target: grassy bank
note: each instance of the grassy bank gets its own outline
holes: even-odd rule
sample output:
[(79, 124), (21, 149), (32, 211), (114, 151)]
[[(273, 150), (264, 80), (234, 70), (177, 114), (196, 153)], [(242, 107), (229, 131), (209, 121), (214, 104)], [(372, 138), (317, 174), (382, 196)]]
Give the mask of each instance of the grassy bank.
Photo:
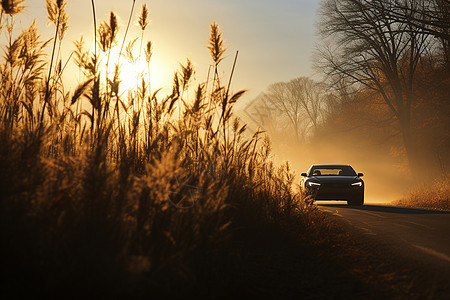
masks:
[[(121, 61), (149, 64), (152, 54), (152, 43), (143, 39), (148, 23), (148, 10), (144, 5), (136, 19), (142, 31), (141, 37), (127, 37), (127, 29), (119, 42), (117, 17), (112, 11), (108, 20), (97, 22), (93, 5), (96, 42), (94, 49), (86, 49), (82, 41), (75, 41), (73, 60), (85, 78), (74, 88), (67, 87), (63, 81), (64, 65), (61, 48), (68, 20), (65, 10), (66, 1), (48, 1), (47, 6), (49, 20), (56, 32), (52, 40), (43, 42), (35, 23), (22, 32), (15, 31), (14, 18), (21, 12), (23, 1), (2, 1), (1, 33), (8, 36), (0, 66), (1, 87), (0, 98), (0, 239), (2, 243), (0, 261), (6, 280), (1, 283), (2, 293), (8, 297), (31, 293), (56, 297), (62, 294), (74, 297), (88, 294), (93, 296), (166, 294), (175, 296), (198, 291), (206, 281), (209, 287), (219, 293), (234, 276), (240, 253), (233, 245), (238, 228), (244, 224), (280, 224), (293, 219), (305, 229), (313, 228), (314, 209), (305, 205), (301, 195), (294, 191), (292, 173), (287, 164), (278, 168), (270, 161), (270, 143), (260, 132), (248, 133), (245, 126), (233, 114), (233, 106), (245, 91), (233, 93), (229, 89), (231, 77), (225, 79), (219, 75), (225, 48), (219, 27), (214, 22), (210, 27), (209, 48), (213, 66), (208, 81), (196, 85), (192, 80), (195, 69), (188, 59), (174, 75), (172, 93), (162, 96), (160, 90), (151, 91), (151, 72), (143, 73), (130, 90), (122, 90), (120, 77)], [(111, 59), (111, 52), (122, 48), (125, 44), (117, 62)]]
[(450, 179), (446, 176), (435, 179), (431, 182), (424, 183), (416, 187), (411, 189), (407, 195), (403, 198), (397, 201), (395, 204), (400, 206), (415, 207), (428, 208), (433, 209), (450, 211)]

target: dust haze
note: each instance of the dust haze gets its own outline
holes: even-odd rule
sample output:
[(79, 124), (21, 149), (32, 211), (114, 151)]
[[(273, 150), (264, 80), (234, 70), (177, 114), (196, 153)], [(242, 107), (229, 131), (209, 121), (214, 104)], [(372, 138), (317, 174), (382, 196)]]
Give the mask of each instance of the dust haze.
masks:
[(350, 164), (356, 171), (364, 174), (365, 188), (365, 203), (390, 203), (397, 200), (403, 196), (414, 183), (408, 171), (402, 161), (390, 155), (374, 143), (370, 144), (370, 139), (365, 141), (365, 145), (361, 145), (361, 138), (348, 135), (348, 136), (337, 139), (330, 137), (326, 137), (312, 145), (299, 145), (282, 143), (277, 145), (277, 141), (283, 137), (277, 136), (273, 136), (274, 144), (273, 148), (275, 157), (278, 162), (289, 161), (295, 171), (297, 180), (300, 181), (300, 173), (307, 171), (311, 164)]
[(243, 109), (242, 116), (255, 127), (263, 129), (272, 139), (274, 154), (279, 162), (289, 160), (298, 175), (314, 163), (340, 163), (352, 165), (356, 171), (365, 174), (367, 202), (387, 203), (404, 196), (409, 188), (438, 179), (448, 178), (450, 141), (449, 134), (450, 116), (449, 92), (450, 58), (449, 11), (447, 1), (368, 1), (322, 0), (317, 16), (317, 28), (318, 42), (312, 62), (317, 73), (315, 78), (299, 77), (283, 82), (275, 82)]
[[(358, 172), (364, 173), (366, 203), (391, 203), (404, 197), (410, 189), (446, 174), (448, 159), (446, 155), (448, 148), (448, 140), (445, 135), (448, 121), (445, 111), (441, 106), (435, 106), (429, 103), (422, 103), (421, 111), (415, 114), (417, 119), (413, 124), (415, 131), (415, 150), (413, 158), (408, 157), (397, 119), (379, 97), (374, 93), (358, 92), (344, 95), (331, 90), (325, 83), (315, 81), (306, 77), (299, 77), (286, 82), (278, 82), (268, 87), (266, 91), (248, 103), (239, 114), (253, 132), (262, 129), (272, 142), (272, 152), (276, 163), (281, 164), (287, 160), (296, 174), (296, 182), (299, 183), (301, 173), (306, 172), (311, 164), (349, 164)], [(429, 120), (429, 114), (435, 116), (430, 124), (424, 124), (424, 119)], [(439, 101), (444, 102), (445, 97), (443, 93)]]

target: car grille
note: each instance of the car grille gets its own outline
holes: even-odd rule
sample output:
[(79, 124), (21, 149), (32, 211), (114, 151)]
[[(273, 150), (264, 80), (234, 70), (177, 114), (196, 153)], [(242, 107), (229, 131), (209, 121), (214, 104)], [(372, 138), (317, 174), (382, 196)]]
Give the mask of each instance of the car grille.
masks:
[(321, 186), (322, 189), (345, 189), (350, 187), (350, 184), (348, 183), (322, 183)]

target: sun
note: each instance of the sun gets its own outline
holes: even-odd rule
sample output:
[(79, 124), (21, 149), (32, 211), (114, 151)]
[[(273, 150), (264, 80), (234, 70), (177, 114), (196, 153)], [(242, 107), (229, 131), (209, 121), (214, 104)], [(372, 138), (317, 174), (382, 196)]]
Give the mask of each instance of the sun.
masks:
[(108, 79), (112, 81), (115, 75), (115, 66), (119, 64), (119, 79), (120, 83), (119, 88), (119, 95), (126, 97), (129, 91), (136, 91), (138, 87), (141, 87), (144, 78), (147, 89), (152, 93), (160, 88), (164, 88), (164, 84), (167, 84), (166, 77), (167, 79), (167, 68), (164, 67), (160, 59), (152, 57), (148, 63), (143, 57), (131, 58), (122, 55), (119, 57), (119, 52), (112, 52), (109, 58), (103, 63), (101, 68), (103, 73), (108, 75)]
[(119, 77), (121, 82), (120, 85), (120, 90), (126, 92), (130, 90), (135, 90), (141, 84), (143, 78), (148, 85), (148, 82), (152, 83), (152, 79), (153, 71), (150, 64), (145, 61), (143, 62), (131, 62), (123, 60), (123, 61), (120, 65), (120, 75)]

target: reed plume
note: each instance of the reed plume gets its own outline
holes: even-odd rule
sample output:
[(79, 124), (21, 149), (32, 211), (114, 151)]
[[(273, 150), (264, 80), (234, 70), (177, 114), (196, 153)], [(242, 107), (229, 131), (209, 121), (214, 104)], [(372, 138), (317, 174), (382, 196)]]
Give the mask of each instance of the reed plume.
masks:
[[(97, 26), (93, 0), (95, 50), (85, 50), (83, 38), (74, 43), (74, 60), (82, 75), (79, 84), (70, 92), (64, 92), (64, 84), (59, 79), (64, 67), (54, 56), (58, 38), (64, 35), (63, 25), (68, 19), (65, 14), (66, 0), (47, 1), (48, 19), (56, 26), (51, 57), (44, 55), (49, 42), (42, 42), (35, 23), (5, 46), (5, 56), (0, 59), (0, 77), (2, 84), (0, 95), (0, 220), (0, 235), (5, 246), (0, 257), (12, 259), (4, 271), (9, 274), (31, 274), (34, 283), (35, 273), (47, 283), (44, 288), (65, 290), (104, 283), (112, 293), (123, 289), (123, 278), (128, 277), (130, 262), (137, 258), (145, 263), (140, 266), (152, 288), (180, 278), (196, 286), (206, 278), (204, 266), (197, 264), (206, 256), (222, 260), (217, 254), (232, 235), (231, 223), (253, 217), (275, 223), (298, 208), (298, 195), (292, 191), (292, 180), (288, 166), (278, 171), (270, 161), (270, 146), (261, 139), (261, 131), (251, 135), (233, 114), (234, 105), (245, 91), (227, 94), (230, 88), (222, 85), (217, 71), (226, 51), (217, 23), (212, 23), (209, 48), (215, 69), (213, 92), (207, 91), (207, 83), (199, 83), (193, 93), (188, 89), (194, 82), (195, 68), (189, 58), (174, 75), (171, 94), (165, 96), (160, 88), (152, 93), (150, 77), (141, 76), (133, 88), (121, 92), (120, 62), (114, 62), (114, 77), (104, 76), (105, 58), (116, 45), (119, 27), (116, 14), (111, 12), (108, 19)], [(134, 46), (137, 38), (127, 42), (126, 54), (131, 62), (140, 62)], [(142, 32), (148, 28), (148, 11), (144, 4), (138, 22)], [(21, 1), (1, 1), (5, 13), (19, 11), (4, 5), (20, 5)], [(153, 50), (150, 40), (144, 48), (145, 60), (150, 63)], [(110, 101), (115, 101), (114, 112), (109, 111)]]
[(222, 60), (222, 56), (226, 50), (220, 29), (218, 24), (214, 21), (210, 26), (210, 31), (209, 44), (208, 49), (210, 50), (210, 54), (215, 65), (217, 66)]
[(146, 4), (144, 3), (142, 7), (141, 13), (139, 15), (138, 19), (138, 23), (142, 31), (145, 31), (146, 28), (149, 23), (149, 12)]
[(110, 15), (109, 22), (105, 21), (102, 22), (98, 30), (99, 42), (99, 44), (101, 51), (105, 52), (109, 52), (116, 41), (116, 39), (119, 27), (117, 18), (116, 14), (112, 11), (111, 10)]
[(194, 73), (194, 69), (192, 64), (190, 60), (188, 58), (185, 65), (181, 65), (181, 73), (180, 71), (181, 77), (181, 86), (183, 91), (188, 87), (189, 83), (190, 80)]
[(153, 53), (152, 50), (152, 42), (150, 41), (148, 41), (146, 45), (145, 52), (146, 59), (147, 63), (149, 63)]
[(25, 1), (23, 0), (2, 0), (1, 3), (2, 8), (3, 12), (11, 16), (12, 16), (21, 12), (25, 7), (26, 6), (20, 5)]
[(58, 30), (58, 36), (60, 40), (63, 39), (65, 33), (68, 27), (68, 20), (69, 18), (66, 12), (67, 0), (55, 0), (57, 1), (50, 0), (46, 0), (47, 16), (50, 22), (57, 26)]

